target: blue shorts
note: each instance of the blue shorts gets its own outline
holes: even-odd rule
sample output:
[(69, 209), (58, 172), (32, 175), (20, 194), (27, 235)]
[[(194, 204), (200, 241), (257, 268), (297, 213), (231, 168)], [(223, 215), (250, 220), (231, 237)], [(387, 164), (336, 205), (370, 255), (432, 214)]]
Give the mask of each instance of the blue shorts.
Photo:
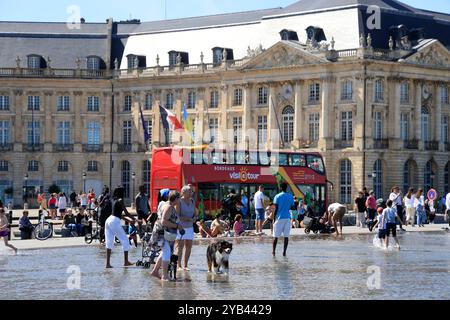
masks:
[(256, 221), (264, 221), (265, 219), (265, 210), (263, 209), (255, 209), (256, 213)]
[(379, 229), (378, 235), (379, 239), (385, 239), (386, 237), (386, 230), (382, 229), (380, 231)]

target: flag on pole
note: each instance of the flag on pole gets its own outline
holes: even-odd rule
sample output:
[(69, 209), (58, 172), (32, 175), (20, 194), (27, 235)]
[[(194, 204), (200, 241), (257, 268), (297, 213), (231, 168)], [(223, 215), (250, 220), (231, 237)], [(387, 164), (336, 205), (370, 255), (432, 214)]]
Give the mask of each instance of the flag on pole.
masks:
[(183, 103), (183, 120), (184, 128), (186, 131), (188, 135), (189, 139), (192, 145), (194, 143), (193, 134), (193, 124), (191, 120), (188, 116), (188, 115), (185, 103)]
[(147, 149), (148, 151), (148, 146), (150, 138), (150, 136), (148, 130), (148, 126), (146, 126), (146, 124), (142, 108), (140, 104), (139, 105), (140, 112), (141, 118), (141, 120), (144, 132), (144, 142)]
[(173, 131), (182, 130), (183, 130), (183, 127), (179, 121), (174, 114), (165, 108), (161, 106), (160, 105), (160, 110), (163, 127), (166, 129), (172, 129)]

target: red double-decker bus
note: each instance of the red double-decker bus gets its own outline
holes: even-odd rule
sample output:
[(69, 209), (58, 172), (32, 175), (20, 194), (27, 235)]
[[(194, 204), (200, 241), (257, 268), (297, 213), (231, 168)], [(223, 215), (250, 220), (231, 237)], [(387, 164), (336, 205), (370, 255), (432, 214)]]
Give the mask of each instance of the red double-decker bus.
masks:
[[(197, 203), (207, 217), (213, 217), (221, 210), (221, 201), (232, 189), (251, 200), (258, 189), (258, 185), (264, 185), (267, 198), (273, 199), (279, 191), (279, 183), (282, 179), (289, 184), (290, 190), (297, 198), (302, 199), (313, 208), (316, 214), (322, 214), (327, 206), (327, 176), (322, 156), (317, 153), (304, 153), (284, 151), (275, 151), (221, 150), (208, 147), (174, 147), (154, 149), (152, 158), (150, 192), (152, 212), (157, 211), (159, 191), (163, 189), (180, 190), (184, 184), (193, 184)], [(247, 212), (254, 212), (252, 201), (247, 201)]]

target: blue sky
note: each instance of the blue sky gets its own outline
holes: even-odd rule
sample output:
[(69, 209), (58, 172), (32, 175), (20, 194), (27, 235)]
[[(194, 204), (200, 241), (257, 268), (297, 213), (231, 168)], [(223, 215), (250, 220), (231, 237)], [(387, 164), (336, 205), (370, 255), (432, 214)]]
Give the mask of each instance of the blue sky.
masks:
[[(187, 0), (183, 1), (177, 0), (57, 0), (0, 0), (0, 21), (55, 21), (64, 22), (68, 21), (71, 15), (67, 9), (73, 5), (79, 7), (82, 15), (88, 22), (103, 22), (109, 17), (113, 17), (115, 21), (126, 20), (131, 18), (143, 21), (161, 20), (165, 18), (165, 1), (167, 1), (167, 19), (205, 15), (279, 7), (284, 7), (295, 2), (297, 0)], [(429, 10), (450, 13), (450, 0), (403, 0), (403, 2), (412, 6)]]

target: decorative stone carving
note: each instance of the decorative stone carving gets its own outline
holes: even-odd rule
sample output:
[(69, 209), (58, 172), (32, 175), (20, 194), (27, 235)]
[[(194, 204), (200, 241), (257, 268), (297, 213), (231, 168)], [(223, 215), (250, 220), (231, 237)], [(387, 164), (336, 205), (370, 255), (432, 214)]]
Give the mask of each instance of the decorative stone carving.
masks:
[(313, 58), (301, 53), (299, 50), (291, 50), (284, 47), (279, 47), (271, 53), (271, 54), (260, 59), (259, 58), (253, 63), (250, 62), (248, 66), (250, 68), (259, 68), (264, 69), (286, 67), (299, 66), (311, 64), (319, 62)]
[(335, 40), (333, 36), (332, 39), (330, 43), (331, 45), (331, 50), (334, 50), (335, 48)]
[(24, 90), (14, 90), (13, 93), (15, 96), (22, 96), (24, 92), (22, 91)]
[(83, 94), (83, 92), (81, 91), (74, 91), (73, 94), (75, 96), (82, 96)]
[(80, 57), (77, 57), (76, 61), (75, 59), (76, 69), (80, 69), (81, 67), (81, 61)]
[(117, 57), (114, 62), (114, 66), (115, 70), (119, 70), (119, 62)]
[(225, 48), (223, 51), (222, 57), (222, 61), (227, 61), (228, 55), (227, 51)]
[(21, 60), (19, 56), (18, 55), (15, 61), (16, 61), (17, 68), (21, 68), (20, 63), (21, 65)]
[(158, 67), (160, 64), (160, 60), (159, 53), (156, 58), (156, 63)]
[(181, 65), (181, 55), (179, 52), (176, 58), (176, 63), (177, 65)]
[(424, 106), (431, 107), (433, 103), (433, 95), (432, 90), (429, 86), (428, 84), (424, 84), (422, 90), (422, 105)]
[(442, 67), (450, 67), (450, 53), (446, 56), (445, 56), (439, 52), (434, 50), (428, 49), (428, 50), (420, 52), (417, 53), (412, 60), (414, 62), (424, 65)]
[(50, 69), (51, 69), (51, 61), (50, 57), (47, 57), (47, 68)]
[(372, 48), (372, 37), (370, 33), (369, 33), (367, 37), (367, 46), (368, 48)]
[(392, 51), (394, 47), (394, 43), (392, 35), (389, 39), (389, 49)]
[(203, 64), (204, 64), (204, 56), (203, 52), (201, 52), (200, 59), (200, 63)]
[(365, 46), (365, 38), (363, 34), (360, 35), (359, 46), (360, 48), (364, 48)]
[(247, 57), (252, 58), (264, 52), (266, 50), (262, 48), (264, 47), (260, 44), (259, 45), (257, 48), (253, 49), (252, 50), (250, 46), (248, 46), (247, 53)]

